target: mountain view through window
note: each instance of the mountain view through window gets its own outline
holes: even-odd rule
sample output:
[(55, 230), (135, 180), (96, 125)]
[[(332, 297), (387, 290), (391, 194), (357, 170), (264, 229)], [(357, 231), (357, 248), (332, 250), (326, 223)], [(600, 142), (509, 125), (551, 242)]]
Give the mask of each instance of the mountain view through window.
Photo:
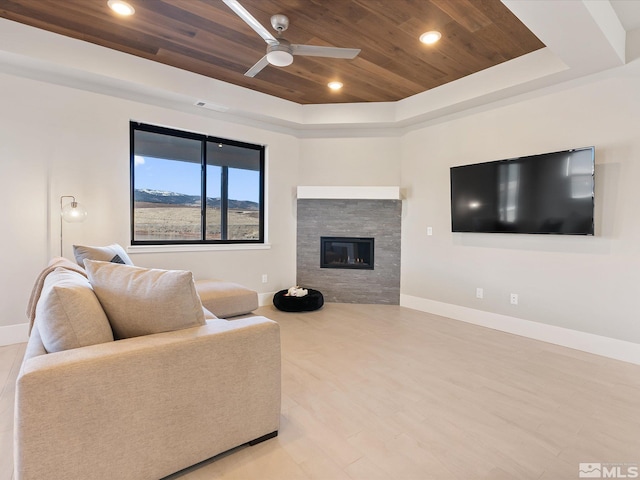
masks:
[(264, 147), (145, 125), (132, 123), (132, 239), (134, 244), (207, 243), (263, 242), (263, 191)]

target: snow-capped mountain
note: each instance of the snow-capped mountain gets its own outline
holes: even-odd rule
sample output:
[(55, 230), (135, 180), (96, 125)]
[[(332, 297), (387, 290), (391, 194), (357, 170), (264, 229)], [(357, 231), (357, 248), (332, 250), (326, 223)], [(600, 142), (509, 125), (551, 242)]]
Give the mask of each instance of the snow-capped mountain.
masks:
[[(150, 189), (136, 189), (134, 192), (134, 201), (139, 202), (170, 205), (197, 206), (201, 205), (201, 197), (198, 195), (189, 195), (173, 192)], [(246, 210), (259, 210), (259, 205), (255, 202), (229, 199), (229, 209)], [(220, 208), (220, 198), (209, 198), (207, 200), (207, 207)]]

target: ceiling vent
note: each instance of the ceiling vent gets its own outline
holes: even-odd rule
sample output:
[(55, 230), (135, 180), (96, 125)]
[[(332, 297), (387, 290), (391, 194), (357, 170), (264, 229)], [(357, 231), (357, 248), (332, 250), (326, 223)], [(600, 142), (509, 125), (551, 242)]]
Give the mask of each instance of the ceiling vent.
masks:
[(200, 100), (199, 100), (194, 103), (194, 105), (200, 107), (219, 112), (227, 112), (229, 109), (229, 107), (224, 106), (213, 103)]

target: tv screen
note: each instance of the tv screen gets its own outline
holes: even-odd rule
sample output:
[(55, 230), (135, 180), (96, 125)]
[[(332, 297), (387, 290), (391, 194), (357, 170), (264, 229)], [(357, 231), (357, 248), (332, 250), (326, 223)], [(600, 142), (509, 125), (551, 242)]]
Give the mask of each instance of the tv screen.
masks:
[(455, 167), (450, 168), (452, 232), (458, 232), (594, 235), (594, 146), (564, 151)]

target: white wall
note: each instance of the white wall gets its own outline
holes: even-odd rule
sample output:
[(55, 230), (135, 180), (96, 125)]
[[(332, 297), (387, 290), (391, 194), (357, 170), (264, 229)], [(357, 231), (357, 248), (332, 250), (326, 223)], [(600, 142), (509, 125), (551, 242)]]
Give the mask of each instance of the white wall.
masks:
[[(403, 140), (402, 185), (408, 193), (403, 229), (402, 294), (553, 325), (613, 338), (640, 343), (640, 326), (637, 303), (640, 292), (640, 157), (640, 65), (636, 62), (613, 72), (559, 87), (509, 105), (495, 106), (459, 119), (422, 128), (407, 134)], [(451, 166), (495, 160), (589, 145), (596, 146), (596, 237), (489, 234), (451, 234), (449, 170)], [(519, 306), (509, 305), (509, 293), (519, 293)], [(475, 299), (476, 287), (484, 288), (484, 300)], [(426, 236), (427, 225), (433, 227), (433, 236)]]
[[(32, 118), (34, 114), (19, 107), (19, 99), (4, 91), (6, 76), (0, 76), (0, 101), (2, 105), (0, 117), (0, 190), (4, 199), (0, 204), (0, 216), (3, 226), (0, 238), (0, 250), (2, 257), (0, 264), (0, 326), (26, 322), (25, 313), (31, 286), (39, 269), (48, 258), (48, 192), (49, 186), (48, 167), (51, 150), (48, 146), (54, 139), (51, 130), (42, 124), (35, 128)], [(6, 115), (5, 112), (14, 112), (12, 116)]]
[[(0, 273), (0, 327), (25, 322), (26, 303), (35, 277), (51, 256), (59, 254), (59, 195), (75, 195), (90, 213), (84, 224), (64, 224), (65, 257), (72, 258), (71, 244), (103, 245), (116, 242), (126, 247), (130, 244), (129, 161), (129, 121), (134, 120), (249, 142), (267, 145), (267, 200), (270, 213), (267, 226), (270, 249), (258, 250), (185, 252), (175, 253), (131, 253), (134, 263), (147, 267), (191, 269), (197, 278), (222, 278), (241, 283), (260, 292), (272, 292), (291, 285), (295, 280), (295, 215), (292, 208), (297, 177), (299, 141), (291, 136), (98, 94), (9, 75), (0, 75), (2, 110), (0, 116), (0, 187), (4, 198), (0, 211), (5, 228), (0, 238), (0, 247), (3, 257)], [(261, 283), (262, 273), (268, 273), (269, 283)]]
[(397, 137), (382, 138), (378, 137), (349, 137), (341, 138), (302, 139), (300, 143), (299, 185), (308, 186), (398, 186), (400, 181), (400, 170), (401, 140)]

